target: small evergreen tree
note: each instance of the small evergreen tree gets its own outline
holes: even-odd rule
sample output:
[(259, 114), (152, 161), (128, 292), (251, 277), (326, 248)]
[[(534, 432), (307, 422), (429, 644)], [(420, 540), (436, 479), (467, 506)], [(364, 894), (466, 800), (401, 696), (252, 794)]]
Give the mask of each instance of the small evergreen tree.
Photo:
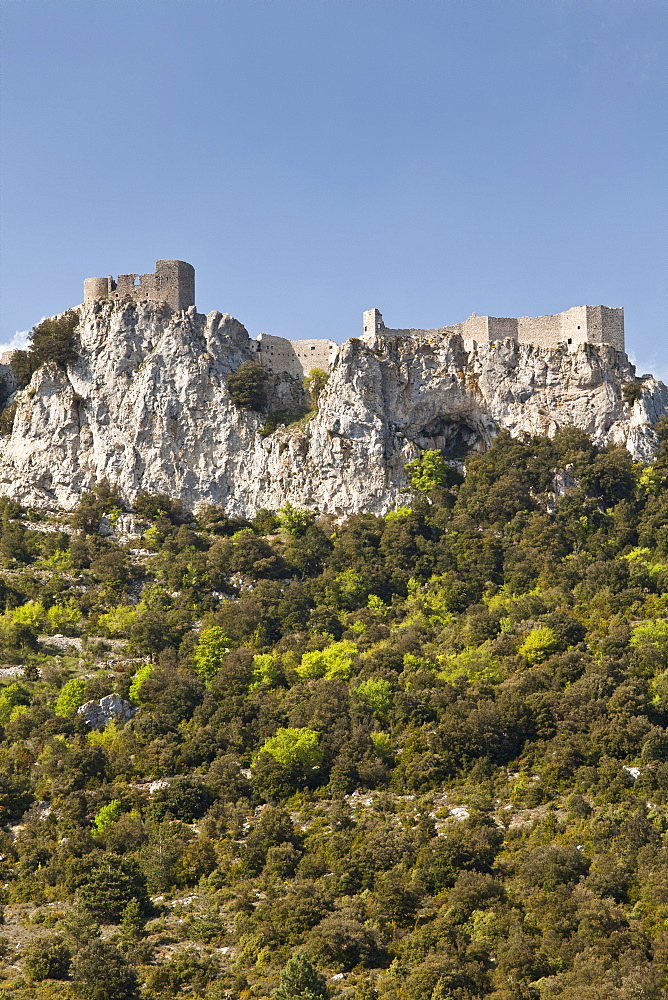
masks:
[(115, 946), (101, 941), (94, 939), (79, 951), (72, 963), (71, 972), (73, 981), (78, 984), (78, 993), (86, 1000), (138, 1000), (140, 994), (137, 977), (134, 969)]
[(126, 940), (133, 941), (143, 938), (146, 934), (145, 926), (146, 922), (141, 903), (135, 898), (130, 900), (123, 910), (121, 921), (121, 936)]
[(60, 935), (41, 935), (35, 939), (27, 946), (24, 961), (24, 968), (27, 975), (31, 980), (40, 981), (47, 979), (63, 980), (68, 978), (71, 956), (71, 952)]
[(59, 316), (46, 319), (34, 327), (30, 336), (31, 343), (29, 349), (25, 351), (21, 350), (13, 352), (11, 363), (12, 370), (19, 386), (23, 387), (27, 385), (35, 371), (47, 362), (53, 362), (62, 368), (77, 358), (73, 343), (73, 335), (79, 321), (79, 316), (75, 310), (70, 310)]
[(289, 959), (280, 974), (279, 988), (274, 993), (275, 1000), (326, 1000), (328, 993), (325, 981), (306, 956), (298, 954)]
[(248, 361), (242, 364), (236, 372), (230, 374), (227, 378), (227, 387), (233, 403), (240, 408), (261, 411), (265, 409), (267, 401), (266, 390), (266, 382), (268, 378), (268, 373), (261, 363)]

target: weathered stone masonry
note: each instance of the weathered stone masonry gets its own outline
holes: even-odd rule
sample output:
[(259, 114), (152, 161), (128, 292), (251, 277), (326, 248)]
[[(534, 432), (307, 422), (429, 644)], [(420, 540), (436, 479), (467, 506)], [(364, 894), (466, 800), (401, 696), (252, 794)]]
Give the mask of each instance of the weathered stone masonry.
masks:
[(329, 371), (338, 346), (332, 340), (311, 340), (293, 341), (262, 333), (257, 340), (258, 360), (271, 370), (277, 373), (285, 372), (300, 379), (316, 368)]
[(84, 302), (100, 299), (116, 300), (126, 298), (141, 301), (165, 302), (177, 312), (195, 305), (195, 271), (191, 264), (177, 260), (157, 260), (156, 271), (151, 274), (122, 274), (115, 281), (112, 276), (104, 277), (93, 277), (84, 280)]
[[(624, 353), (624, 309), (584, 305), (575, 307), (555, 315), (513, 318), (472, 315), (464, 322), (435, 329), (391, 329), (386, 327), (379, 309), (366, 310), (363, 315), (363, 340), (370, 341), (377, 336), (432, 337), (462, 336), (466, 350), (472, 350), (475, 345), (510, 339), (522, 344), (551, 348), (561, 346), (573, 351), (583, 344), (608, 345)], [(121, 275), (115, 280), (110, 276), (89, 278), (84, 281), (84, 301), (130, 298), (137, 301), (164, 301), (175, 310), (183, 310), (195, 305), (195, 269), (185, 261), (161, 260), (156, 262), (156, 273), (140, 275), (133, 274)], [(258, 360), (270, 370), (302, 378), (316, 367), (329, 372), (339, 347), (331, 340), (315, 339), (294, 341), (262, 333), (255, 343)]]
[(415, 337), (460, 335), (467, 346), (474, 343), (490, 343), (494, 341), (509, 339), (539, 347), (555, 347), (563, 345), (574, 351), (581, 344), (606, 344), (621, 352), (625, 352), (624, 331), (624, 309), (585, 305), (574, 307), (559, 314), (546, 316), (510, 318), (472, 315), (462, 323), (435, 329), (392, 329), (385, 327), (380, 311), (376, 309), (367, 310), (363, 315), (363, 338), (369, 339), (380, 334), (384, 336), (410, 336)]

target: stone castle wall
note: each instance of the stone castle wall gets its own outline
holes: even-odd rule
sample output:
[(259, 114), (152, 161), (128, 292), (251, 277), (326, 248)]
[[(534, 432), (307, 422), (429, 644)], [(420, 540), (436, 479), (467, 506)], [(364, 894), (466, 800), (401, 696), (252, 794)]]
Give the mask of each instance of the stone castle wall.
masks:
[[(559, 314), (536, 317), (497, 317), (472, 315), (464, 322), (436, 329), (390, 329), (385, 327), (381, 312), (376, 308), (364, 311), (362, 339), (373, 340), (377, 335), (422, 338), (460, 335), (469, 350), (476, 344), (509, 339), (540, 347), (555, 347), (564, 345), (573, 350), (583, 343), (606, 344), (624, 353), (624, 314), (622, 308), (583, 305), (572, 308)], [(84, 302), (103, 299), (165, 302), (178, 312), (195, 305), (195, 275), (193, 265), (177, 260), (158, 260), (153, 274), (122, 274), (115, 280), (111, 277), (94, 277), (84, 280)], [(302, 378), (315, 368), (330, 370), (338, 346), (333, 341), (318, 339), (295, 341), (262, 333), (256, 343), (258, 360), (275, 373), (285, 372), (297, 378)]]
[(371, 338), (375, 335), (425, 337), (460, 335), (466, 344), (483, 343), (511, 339), (520, 343), (552, 348), (562, 345), (574, 350), (580, 345), (585, 343), (609, 345), (621, 352), (625, 352), (623, 308), (587, 305), (574, 307), (559, 314), (536, 317), (497, 317), (472, 315), (464, 322), (441, 328), (431, 329), (391, 329), (384, 326), (381, 313), (377, 309), (365, 311), (363, 315), (363, 338)]
[(277, 373), (286, 372), (296, 378), (302, 378), (309, 374), (315, 367), (329, 372), (338, 345), (329, 340), (312, 340), (290, 341), (286, 339), (262, 333), (257, 341), (258, 360), (268, 368)]
[(84, 302), (100, 299), (116, 300), (126, 298), (141, 301), (165, 302), (177, 312), (195, 305), (195, 274), (193, 266), (183, 261), (173, 260), (158, 260), (156, 264), (156, 271), (151, 274), (122, 274), (115, 280), (111, 277), (92, 277), (84, 280)]

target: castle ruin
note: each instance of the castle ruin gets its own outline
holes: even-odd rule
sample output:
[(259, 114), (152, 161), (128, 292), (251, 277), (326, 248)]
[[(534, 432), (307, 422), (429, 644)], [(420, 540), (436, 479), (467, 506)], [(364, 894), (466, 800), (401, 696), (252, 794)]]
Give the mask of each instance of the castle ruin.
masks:
[(319, 339), (293, 341), (262, 333), (257, 339), (258, 360), (275, 373), (287, 373), (300, 379), (307, 375), (314, 369), (330, 370), (338, 345), (331, 340)]
[(195, 271), (191, 264), (177, 260), (157, 260), (155, 273), (149, 274), (122, 274), (115, 281), (112, 276), (88, 278), (84, 280), (84, 304), (98, 299), (117, 300), (128, 298), (138, 301), (164, 302), (177, 312), (195, 305)]
[(460, 335), (466, 348), (470, 350), (475, 343), (487, 343), (510, 339), (522, 344), (552, 348), (564, 345), (572, 351), (582, 344), (608, 345), (621, 352), (625, 351), (623, 308), (584, 305), (574, 307), (556, 315), (510, 318), (472, 315), (462, 323), (435, 329), (392, 329), (385, 327), (381, 313), (378, 309), (366, 310), (363, 315), (363, 340), (379, 336), (403, 336), (420, 337)]
[[(574, 307), (556, 315), (510, 318), (472, 315), (464, 322), (436, 329), (387, 329), (379, 309), (371, 309), (363, 312), (363, 342), (371, 343), (376, 336), (424, 338), (460, 336), (467, 351), (474, 350), (477, 343), (488, 343), (510, 339), (518, 343), (544, 348), (566, 347), (570, 351), (575, 351), (582, 344), (608, 345), (623, 353), (625, 349), (623, 308), (584, 305)], [(302, 377), (315, 368), (330, 370), (338, 345), (330, 340), (312, 340), (294, 341), (261, 333), (257, 341), (258, 360), (272, 371)]]
[[(488, 343), (510, 339), (518, 343), (545, 348), (565, 347), (571, 351), (584, 344), (608, 345), (620, 352), (625, 352), (623, 308), (584, 305), (574, 307), (556, 315), (514, 318), (471, 315), (465, 322), (434, 329), (387, 329), (379, 309), (366, 310), (363, 314), (363, 341), (370, 342), (377, 336), (422, 338), (460, 336), (466, 350), (474, 350), (476, 343)], [(176, 260), (157, 260), (154, 274), (120, 274), (115, 281), (112, 276), (87, 278), (84, 282), (84, 303), (101, 299), (164, 302), (177, 312), (195, 305), (195, 272), (191, 264)], [(263, 333), (254, 341), (258, 360), (271, 371), (302, 378), (316, 368), (330, 370), (339, 345), (325, 339), (292, 340)]]

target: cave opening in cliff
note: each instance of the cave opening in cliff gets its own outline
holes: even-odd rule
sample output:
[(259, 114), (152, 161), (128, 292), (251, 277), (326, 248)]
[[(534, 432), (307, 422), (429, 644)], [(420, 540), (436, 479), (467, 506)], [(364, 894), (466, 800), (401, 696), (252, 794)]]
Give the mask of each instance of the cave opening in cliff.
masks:
[(479, 431), (468, 423), (464, 421), (445, 416), (438, 416), (422, 428), (416, 436), (416, 442), (423, 449), (439, 449), (445, 457), (453, 459), (462, 458), (473, 448), (479, 448), (482, 444), (482, 439)]

